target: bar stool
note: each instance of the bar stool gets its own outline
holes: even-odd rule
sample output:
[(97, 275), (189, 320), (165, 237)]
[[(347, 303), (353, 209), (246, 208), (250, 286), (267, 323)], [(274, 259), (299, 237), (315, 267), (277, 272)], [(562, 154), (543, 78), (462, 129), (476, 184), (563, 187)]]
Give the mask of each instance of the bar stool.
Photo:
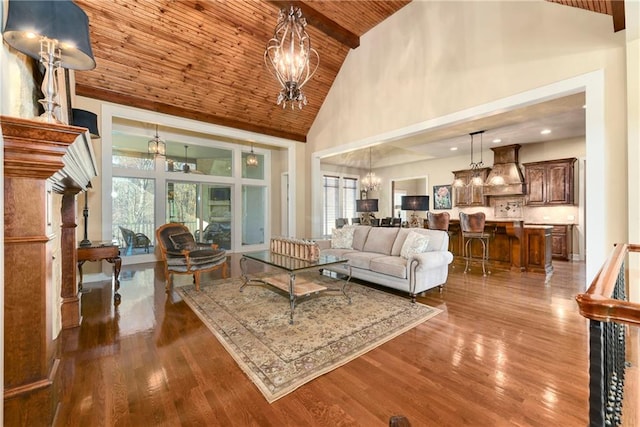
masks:
[(427, 212), (428, 228), (430, 229), (448, 231), (449, 229), (450, 216), (448, 212), (436, 213), (429, 212)]
[[(448, 249), (451, 253), (451, 236), (452, 234), (449, 229), (450, 216), (448, 212), (437, 213), (433, 213), (429, 211), (427, 214), (427, 228), (435, 230), (439, 230), (446, 231), (449, 237)], [(453, 264), (451, 264), (452, 268), (455, 268)]]
[(487, 272), (485, 268), (485, 261), (488, 261), (490, 233), (484, 233), (485, 219), (485, 215), (483, 212), (479, 212), (471, 214), (460, 212), (460, 225), (463, 241), (463, 255), (466, 260), (464, 274), (469, 270), (469, 262), (473, 259), (471, 251), (471, 242), (474, 240), (479, 240), (482, 245), (482, 262), (483, 276), (487, 276)]

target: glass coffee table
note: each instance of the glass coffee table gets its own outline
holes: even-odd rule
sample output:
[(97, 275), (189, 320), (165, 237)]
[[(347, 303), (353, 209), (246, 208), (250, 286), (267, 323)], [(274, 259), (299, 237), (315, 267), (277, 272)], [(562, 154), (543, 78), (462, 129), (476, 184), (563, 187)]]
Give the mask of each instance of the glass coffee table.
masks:
[[(346, 292), (346, 288), (351, 278), (351, 269), (347, 268), (348, 274), (346, 279), (342, 281), (342, 285), (339, 289), (327, 287), (304, 278), (296, 279), (296, 274), (308, 270), (316, 269), (321, 270), (325, 266), (343, 263), (347, 263), (347, 259), (322, 254), (317, 261), (311, 261), (295, 258), (265, 250), (256, 252), (244, 253), (240, 261), (241, 272), (243, 281), (240, 291), (242, 292), (245, 286), (251, 283), (265, 284), (276, 288), (288, 293), (290, 302), (290, 318), (289, 323), (293, 324), (294, 311), (297, 299), (306, 297), (326, 291), (339, 291), (343, 294), (351, 305), (351, 299)], [(282, 270), (287, 274), (256, 278), (249, 278), (246, 265), (250, 260)]]

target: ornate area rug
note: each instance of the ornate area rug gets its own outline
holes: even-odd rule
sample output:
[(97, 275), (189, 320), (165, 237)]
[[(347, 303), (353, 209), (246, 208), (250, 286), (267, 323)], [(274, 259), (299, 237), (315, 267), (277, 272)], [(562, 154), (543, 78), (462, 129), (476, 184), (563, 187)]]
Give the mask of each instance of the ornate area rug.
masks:
[[(293, 391), (304, 384), (356, 358), (438, 314), (441, 310), (418, 303), (412, 304), (410, 300), (354, 283), (348, 285), (347, 292), (352, 298), (351, 306), (341, 293), (333, 291), (299, 300), (295, 310), (293, 326), (289, 324), (289, 302), (287, 294), (263, 285), (247, 286), (240, 293), (241, 279), (237, 278), (203, 284), (199, 293), (191, 284), (176, 290), (228, 351), (242, 369), (256, 385), (270, 403)], [(334, 289), (341, 281), (313, 272), (299, 275)]]

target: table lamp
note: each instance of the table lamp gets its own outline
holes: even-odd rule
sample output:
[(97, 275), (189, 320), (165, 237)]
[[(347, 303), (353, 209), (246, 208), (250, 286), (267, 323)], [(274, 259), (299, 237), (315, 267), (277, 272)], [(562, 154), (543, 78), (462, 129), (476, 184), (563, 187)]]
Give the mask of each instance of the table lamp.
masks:
[(10, 46), (32, 58), (39, 59), (46, 70), (42, 84), (43, 99), (39, 100), (44, 109), (44, 113), (40, 116), (40, 120), (52, 123), (60, 123), (56, 111), (59, 106), (57, 99), (57, 81), (54, 75), (58, 67), (77, 70), (90, 70), (96, 66), (90, 43), (88, 18), (84, 11), (70, 0), (42, 1), (31, 1), (9, 0), (7, 20), (3, 32), (3, 37)]
[(95, 139), (100, 138), (97, 122), (97, 116), (95, 113), (85, 110), (73, 108), (72, 111), (72, 115), (69, 123), (75, 126), (87, 128), (89, 132), (91, 139)]
[(416, 195), (412, 196), (401, 196), (401, 210), (411, 210), (413, 211), (410, 222), (410, 227), (418, 227), (420, 226), (417, 215), (416, 216), (416, 211), (429, 211), (429, 196), (425, 195)]
[(374, 212), (378, 212), (378, 199), (363, 199), (359, 200), (356, 200), (356, 211), (358, 212), (367, 213), (361, 220), (363, 224), (367, 225), (371, 225), (371, 218), (375, 218)]

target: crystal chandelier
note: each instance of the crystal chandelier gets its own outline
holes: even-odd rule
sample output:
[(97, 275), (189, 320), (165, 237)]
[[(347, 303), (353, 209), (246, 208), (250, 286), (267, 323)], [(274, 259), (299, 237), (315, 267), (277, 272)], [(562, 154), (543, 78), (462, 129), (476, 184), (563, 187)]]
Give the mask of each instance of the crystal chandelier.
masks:
[(296, 102), (300, 109), (308, 102), (302, 88), (317, 70), (319, 63), (319, 55), (311, 46), (311, 39), (305, 30), (306, 22), (299, 7), (292, 6), (288, 9), (280, 9), (274, 36), (268, 41), (264, 56), (265, 63), (282, 87), (277, 99), (277, 105), (281, 105), (285, 108), (288, 101), (293, 109)]
[(370, 148), (369, 171), (366, 175), (361, 181), (362, 186), (367, 192), (372, 191), (377, 191), (381, 186), (381, 179), (374, 174), (371, 170), (371, 146)]
[[(469, 165), (472, 172), (472, 176), (470, 180), (469, 185), (479, 186), (483, 184), (483, 180), (479, 172), (480, 168), (485, 167), (482, 159), (483, 137), (484, 130), (470, 133), (471, 139), (471, 160)], [(480, 134), (480, 162), (473, 162), (473, 148), (474, 136)]]
[(166, 152), (166, 145), (164, 141), (159, 138), (158, 131), (158, 126), (156, 123), (155, 130), (155, 134), (154, 138), (148, 141), (148, 153), (157, 156), (165, 156)]

